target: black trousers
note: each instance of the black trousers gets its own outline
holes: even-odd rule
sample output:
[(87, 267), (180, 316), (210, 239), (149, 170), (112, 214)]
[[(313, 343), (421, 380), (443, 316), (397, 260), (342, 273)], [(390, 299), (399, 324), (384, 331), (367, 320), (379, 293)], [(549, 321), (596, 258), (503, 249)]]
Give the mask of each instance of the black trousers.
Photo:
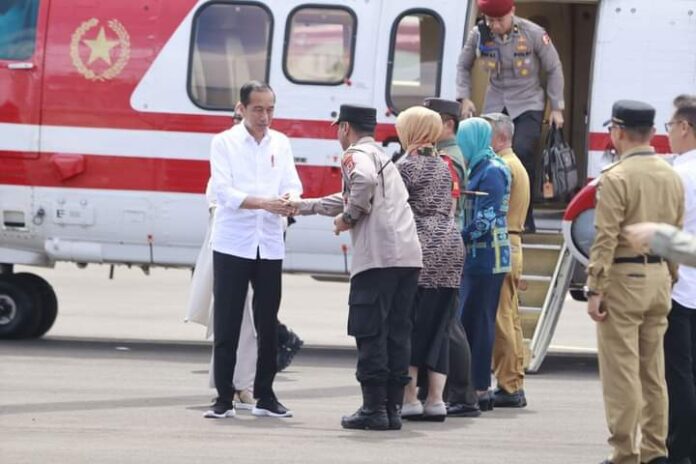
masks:
[(454, 319), (450, 327), (450, 361), (449, 372), (446, 384), (445, 397), (447, 402), (454, 404), (462, 404), (476, 405), (478, 400), (472, 381), (471, 364), (471, 351), (464, 327), (462, 325), (458, 314), (455, 314)]
[(234, 393), (233, 376), (236, 363), (236, 356), (245, 301), (250, 282), (254, 291), (252, 302), (255, 326), (257, 333), (258, 356), (254, 387), (254, 398), (268, 398), (274, 395), (272, 387), (277, 368), (277, 317), (281, 296), (281, 282), (282, 260), (246, 259), (214, 251), (213, 256), (214, 280), (214, 377), (219, 398), (231, 399)]
[(513, 120), (515, 128), (513, 140), (513, 150), (520, 159), (526, 170), (529, 176), (530, 184), (530, 191), (532, 200), (529, 207), (525, 224), (526, 228), (530, 228), (534, 224), (533, 215), (533, 206), (534, 190), (536, 183), (537, 157), (539, 150), (539, 144), (541, 135), (543, 111), (526, 111)]
[(349, 300), (348, 334), (355, 337), (358, 350), (358, 356), (356, 378), (363, 385), (382, 385), (391, 384), (403, 386), (409, 382), (408, 370), (411, 348), (411, 315), (413, 300), (417, 289), (419, 270), (414, 268), (378, 268), (368, 270), (355, 275), (351, 280)]
[(667, 443), (670, 459), (676, 460), (690, 458), (692, 463), (696, 463), (696, 308), (690, 309), (683, 306), (673, 300), (671, 312), (668, 317), (668, 327), (664, 339), (665, 361), (665, 369), (669, 398), (669, 430)]

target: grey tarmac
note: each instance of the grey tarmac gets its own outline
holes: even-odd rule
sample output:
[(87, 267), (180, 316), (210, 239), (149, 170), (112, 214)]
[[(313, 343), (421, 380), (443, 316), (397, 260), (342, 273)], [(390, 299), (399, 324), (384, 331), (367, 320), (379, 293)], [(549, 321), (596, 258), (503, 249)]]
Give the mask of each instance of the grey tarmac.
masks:
[(310, 277), (286, 275), (281, 317), (308, 342), (288, 370), (277, 375), (276, 388), (279, 399), (296, 413), (291, 419), (256, 418), (241, 410), (235, 418), (212, 420), (201, 417), (215, 393), (207, 387), (210, 348), (203, 338), (204, 328), (183, 321), (189, 271), (154, 269), (148, 278), (136, 269), (116, 268), (116, 280), (108, 280), (106, 266), (78, 270), (67, 264), (53, 269), (37, 271), (54, 285), (61, 303), (58, 322), (43, 340), (0, 341), (0, 463), (206, 463), (217, 462), (262, 463), (360, 463), (376, 462), (493, 463), (595, 463), (608, 453), (600, 386), (594, 354), (592, 324), (586, 324), (583, 305), (569, 302), (554, 340), (556, 347), (538, 375), (528, 376), (526, 388), (529, 405), (526, 409), (497, 409), (476, 419), (448, 419), (444, 424), (407, 422), (400, 432), (347, 431), (340, 428), (340, 416), (354, 411), (360, 403), (360, 391), (354, 376), (354, 352), (351, 339), (345, 336), (347, 284), (314, 282)]

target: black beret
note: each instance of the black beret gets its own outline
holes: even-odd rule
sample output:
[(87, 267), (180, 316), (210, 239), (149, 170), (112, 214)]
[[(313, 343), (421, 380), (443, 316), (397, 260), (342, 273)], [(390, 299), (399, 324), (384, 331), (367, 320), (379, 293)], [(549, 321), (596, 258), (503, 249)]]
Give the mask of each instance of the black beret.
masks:
[(340, 122), (347, 122), (356, 123), (369, 126), (375, 126), (377, 122), (376, 119), (376, 108), (357, 105), (351, 105), (345, 104), (340, 106), (339, 114), (332, 125), (334, 125)]
[(615, 102), (612, 108), (612, 118), (604, 123), (604, 127), (612, 123), (624, 127), (653, 127), (656, 112), (654, 107), (646, 103), (632, 100), (620, 100)]
[(453, 116), (456, 118), (459, 118), (461, 114), (461, 107), (460, 103), (456, 101), (431, 97), (433, 98), (426, 98), (423, 103), (423, 106), (436, 112), (440, 114), (445, 114)]

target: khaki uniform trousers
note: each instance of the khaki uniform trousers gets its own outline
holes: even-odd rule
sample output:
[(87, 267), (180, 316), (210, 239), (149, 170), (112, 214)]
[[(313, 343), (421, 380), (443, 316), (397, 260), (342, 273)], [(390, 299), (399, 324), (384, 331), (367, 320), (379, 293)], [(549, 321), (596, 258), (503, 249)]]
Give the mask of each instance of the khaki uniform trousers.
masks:
[(523, 264), (522, 242), (520, 235), (510, 234), (511, 254), (511, 272), (506, 275), (501, 290), (496, 320), (496, 332), (493, 353), (493, 370), (499, 387), (509, 393), (513, 393), (523, 388), (524, 370), (524, 351), (523, 336), (519, 309), (518, 286), (522, 274)]
[(640, 264), (628, 263), (612, 265), (603, 302), (608, 314), (605, 321), (597, 323), (598, 355), (606, 417), (610, 435), (608, 442), (613, 448), (611, 460), (614, 464), (637, 464), (667, 455), (666, 440), (668, 425), (668, 399), (665, 380), (663, 339), (667, 326), (667, 316), (669, 312), (671, 280), (666, 264)]

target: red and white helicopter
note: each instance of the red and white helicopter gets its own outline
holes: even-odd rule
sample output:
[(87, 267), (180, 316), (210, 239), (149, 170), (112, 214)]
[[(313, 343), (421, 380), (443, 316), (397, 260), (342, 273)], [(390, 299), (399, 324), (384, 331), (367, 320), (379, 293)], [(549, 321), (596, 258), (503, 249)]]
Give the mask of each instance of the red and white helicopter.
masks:
[[(203, 193), (209, 174), (208, 155), (211, 136), (231, 126), (239, 87), (250, 79), (268, 80), (278, 96), (274, 128), (289, 135), (307, 198), (340, 190), (339, 146), (329, 123), (342, 102), (371, 105), (378, 109), (377, 138), (387, 146), (395, 142), (394, 115), (432, 95), (454, 98), (457, 55), (476, 17), (475, 2), (398, 0), (301, 1), (297, 0), (133, 0), (126, 2), (87, 0), (5, 0), (0, 3), (0, 337), (40, 337), (55, 321), (58, 299), (48, 283), (34, 274), (14, 273), (13, 265), (50, 266), (59, 262), (191, 267), (203, 240), (208, 215)], [(604, 161), (609, 137), (600, 126), (617, 98), (641, 98), (658, 106), (658, 118), (668, 118), (669, 103), (676, 94), (693, 90), (696, 84), (696, 1), (609, 0), (517, 1), (517, 13), (546, 26), (563, 59), (566, 76), (567, 133), (577, 152), (583, 176), (595, 176)], [(345, 275), (351, 252), (345, 237), (334, 237), (325, 218), (301, 218), (288, 230), (286, 271)], [(482, 74), (476, 81), (476, 98), (480, 103), (486, 83)], [(655, 139), (659, 150), (667, 152), (664, 134)]]

